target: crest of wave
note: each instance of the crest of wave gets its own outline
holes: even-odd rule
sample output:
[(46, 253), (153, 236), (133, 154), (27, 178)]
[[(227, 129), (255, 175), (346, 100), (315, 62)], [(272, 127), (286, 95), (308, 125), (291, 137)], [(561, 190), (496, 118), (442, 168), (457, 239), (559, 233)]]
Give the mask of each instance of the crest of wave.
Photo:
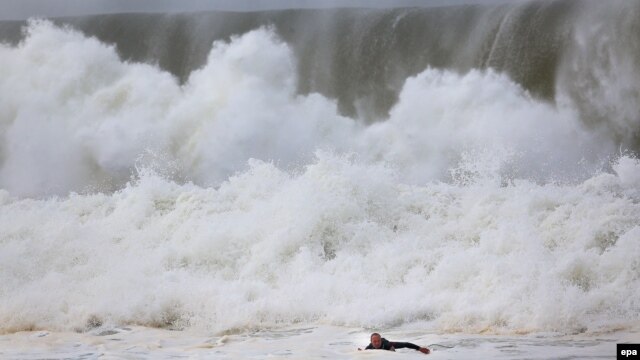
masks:
[(225, 42), (215, 43), (204, 67), (192, 73), (183, 86), (173, 77), (151, 65), (120, 61), (114, 48), (67, 28), (59, 28), (46, 21), (31, 21), (25, 32), (25, 39), (15, 47), (1, 45), (0, 90), (0, 136), (3, 140), (0, 159), (0, 186), (19, 196), (65, 195), (70, 191), (112, 191), (123, 187), (138, 166), (153, 167), (171, 179), (216, 186), (236, 172), (246, 169), (250, 158), (276, 162), (283, 169), (296, 169), (310, 162), (316, 149), (355, 154), (368, 162), (384, 162), (395, 168), (403, 181), (416, 184), (434, 180), (450, 180), (459, 163), (491, 163), (492, 171), (505, 179), (526, 178), (544, 182), (552, 180), (572, 181), (584, 179), (600, 169), (614, 149), (606, 135), (585, 130), (571, 107), (558, 107), (533, 99), (506, 76), (495, 72), (474, 70), (464, 75), (430, 68), (407, 81), (389, 118), (369, 126), (339, 115), (334, 101), (317, 94), (296, 95), (295, 60), (289, 48), (268, 29), (258, 29)]

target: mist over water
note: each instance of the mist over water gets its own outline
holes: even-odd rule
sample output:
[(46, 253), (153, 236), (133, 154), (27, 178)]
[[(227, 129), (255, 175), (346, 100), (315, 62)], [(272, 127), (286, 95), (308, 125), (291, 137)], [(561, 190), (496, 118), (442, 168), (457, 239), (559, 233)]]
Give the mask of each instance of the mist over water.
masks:
[(416, 323), (444, 332), (596, 332), (631, 326), (638, 321), (640, 213), (640, 163), (636, 156), (639, 121), (638, 2), (612, 2), (607, 7), (591, 1), (547, 1), (522, 4), (415, 9), (292, 11), (163, 15), (119, 15), (1, 24), (0, 69), (0, 332), (34, 329), (83, 330), (102, 324), (132, 324), (176, 328), (190, 327), (225, 332), (311, 322), (376, 328)]

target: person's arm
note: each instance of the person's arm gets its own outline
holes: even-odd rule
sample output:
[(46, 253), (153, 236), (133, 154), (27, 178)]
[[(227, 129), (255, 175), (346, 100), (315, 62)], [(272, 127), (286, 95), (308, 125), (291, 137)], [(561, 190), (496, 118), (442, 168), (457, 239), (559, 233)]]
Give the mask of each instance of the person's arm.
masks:
[(415, 350), (419, 350), (420, 348), (420, 347), (412, 343), (406, 342), (392, 342), (391, 345), (392, 346), (397, 349), (402, 348), (410, 348)]
[(419, 351), (423, 353), (428, 354), (431, 352), (428, 348), (424, 348), (412, 343), (406, 342), (393, 342), (392, 341), (391, 346), (396, 349), (401, 348), (410, 348)]

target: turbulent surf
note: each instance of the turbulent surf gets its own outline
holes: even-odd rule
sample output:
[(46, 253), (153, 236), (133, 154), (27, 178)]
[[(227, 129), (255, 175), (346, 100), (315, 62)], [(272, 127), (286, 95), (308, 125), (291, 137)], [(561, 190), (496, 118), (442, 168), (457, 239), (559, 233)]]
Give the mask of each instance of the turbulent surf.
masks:
[(592, 333), (636, 327), (640, 310), (640, 160), (640, 1), (556, 1), (420, 8), (295, 10), (158, 14), (122, 14), (0, 22), (0, 332), (41, 329), (82, 331), (106, 324), (201, 329), (224, 333), (309, 323), (379, 329), (414, 323), (437, 332), (498, 333)]

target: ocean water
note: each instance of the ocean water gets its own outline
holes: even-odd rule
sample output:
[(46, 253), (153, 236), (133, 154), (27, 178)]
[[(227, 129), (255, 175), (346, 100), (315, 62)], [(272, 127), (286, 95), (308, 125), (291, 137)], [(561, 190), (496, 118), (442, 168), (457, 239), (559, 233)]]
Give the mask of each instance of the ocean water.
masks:
[[(257, 330), (234, 335), (217, 336), (185, 331), (173, 331), (136, 327), (118, 327), (107, 330), (95, 330), (84, 334), (41, 331), (0, 336), (0, 353), (6, 359), (246, 359), (424, 359), (425, 355), (410, 349), (399, 349), (395, 352), (381, 351), (357, 351), (367, 345), (368, 333), (362, 329), (330, 326), (307, 326), (289, 327), (277, 330)], [(465, 359), (476, 358), (509, 359), (615, 359), (616, 342), (637, 340), (638, 333), (614, 333), (585, 336), (539, 334), (535, 336), (515, 336), (425, 333), (421, 331), (394, 330), (384, 333), (391, 339), (409, 339), (431, 349), (430, 359)]]
[[(616, 342), (640, 342), (640, 85), (640, 1), (586, 1), (582, 0), (423, 8), (298, 10), (238, 13), (126, 14), (0, 22), (0, 358), (386, 358), (397, 354), (356, 351), (368, 344), (368, 334), (378, 330), (389, 339), (432, 346), (434, 358), (577, 359), (614, 357)], [(423, 357), (409, 349), (402, 356)]]

